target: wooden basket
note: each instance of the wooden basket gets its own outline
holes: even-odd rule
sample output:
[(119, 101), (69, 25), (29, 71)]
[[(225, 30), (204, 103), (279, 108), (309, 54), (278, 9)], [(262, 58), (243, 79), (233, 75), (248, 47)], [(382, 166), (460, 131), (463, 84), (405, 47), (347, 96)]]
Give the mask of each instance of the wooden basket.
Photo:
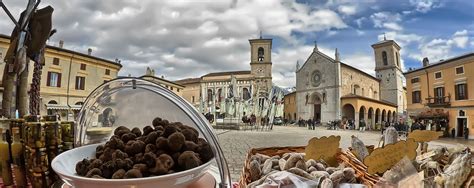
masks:
[[(255, 148), (251, 149), (248, 153), (241, 173), (239, 182), (240, 188), (246, 188), (249, 183), (251, 183), (250, 177), (249, 166), (250, 162), (252, 156), (258, 153), (266, 155), (271, 157), (277, 155), (281, 156), (286, 153), (296, 152), (299, 153), (305, 153), (305, 146), (290, 146), (288, 147), (279, 147), (259, 148)], [(361, 162), (352, 154), (349, 152), (343, 152), (341, 151), (337, 153), (336, 157), (340, 163), (342, 163), (346, 166), (352, 167), (356, 172), (356, 177), (359, 181), (368, 186), (371, 187), (378, 181), (379, 177), (377, 176), (373, 176), (367, 173), (367, 167)]]

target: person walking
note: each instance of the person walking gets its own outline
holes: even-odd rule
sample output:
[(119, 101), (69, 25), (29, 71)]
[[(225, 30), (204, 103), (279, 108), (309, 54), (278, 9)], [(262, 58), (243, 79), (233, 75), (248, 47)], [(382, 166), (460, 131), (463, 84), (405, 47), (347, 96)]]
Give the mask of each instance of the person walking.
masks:
[(364, 132), (365, 130), (366, 124), (364, 120), (360, 120), (359, 127), (360, 128), (359, 131)]

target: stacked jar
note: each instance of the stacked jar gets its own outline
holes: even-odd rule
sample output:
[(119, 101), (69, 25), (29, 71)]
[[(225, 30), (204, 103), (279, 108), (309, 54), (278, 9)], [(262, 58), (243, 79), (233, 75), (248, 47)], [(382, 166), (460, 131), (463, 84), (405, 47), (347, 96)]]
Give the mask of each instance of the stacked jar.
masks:
[[(59, 120), (59, 116), (57, 115), (46, 115), (48, 116), (43, 116), (42, 121), (44, 122), (46, 143), (47, 153), (49, 163), (50, 162), (58, 155), (62, 152), (62, 132), (61, 123)], [(50, 171), (49, 177), (54, 181), (59, 180), (59, 178), (50, 167), (49, 171)]]
[(73, 121), (62, 121), (61, 124), (62, 142), (62, 150), (65, 151), (69, 150), (74, 148), (74, 128), (75, 122)]
[(45, 122), (42, 122), (40, 116), (35, 116), (26, 116), (25, 119), (26, 123), (25, 128), (25, 135), (24, 139), (25, 147), (25, 154), (26, 164), (28, 171), (28, 176), (34, 188), (42, 188), (51, 187), (52, 183), (49, 176), (50, 172), (46, 140), (47, 142), (46, 133), (46, 129)]

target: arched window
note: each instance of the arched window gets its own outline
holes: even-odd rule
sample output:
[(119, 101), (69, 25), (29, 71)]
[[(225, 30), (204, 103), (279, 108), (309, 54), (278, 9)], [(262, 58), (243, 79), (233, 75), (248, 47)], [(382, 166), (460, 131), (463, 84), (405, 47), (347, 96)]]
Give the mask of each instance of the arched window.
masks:
[(250, 93), (248, 89), (249, 88), (243, 88), (243, 99), (246, 100), (250, 99)]
[(383, 51), (382, 54), (383, 63), (384, 65), (388, 65), (387, 55), (386, 51)]
[(264, 49), (261, 47), (259, 47), (258, 50), (258, 61), (263, 61), (264, 59)]
[(213, 93), (211, 89), (208, 89), (207, 92), (207, 100), (208, 102), (213, 100), (213, 95), (212, 97)]
[(59, 104), (56, 102), (58, 101), (52, 100), (47, 103), (49, 104)]
[(218, 89), (217, 96), (218, 99), (216, 100), (219, 102), (221, 102), (222, 98), (222, 89), (220, 89), (222, 88)]
[(353, 94), (358, 95), (360, 94), (360, 90), (359, 92), (360, 89), (360, 86), (358, 85), (354, 85), (353, 90)]
[(400, 62), (399, 64), (400, 59), (399, 61), (399, 56), (398, 52), (396, 52), (396, 56), (397, 66), (400, 67)]
[(85, 103), (81, 102), (77, 102), (77, 103), (74, 104), (77, 105), (81, 105), (81, 106)]

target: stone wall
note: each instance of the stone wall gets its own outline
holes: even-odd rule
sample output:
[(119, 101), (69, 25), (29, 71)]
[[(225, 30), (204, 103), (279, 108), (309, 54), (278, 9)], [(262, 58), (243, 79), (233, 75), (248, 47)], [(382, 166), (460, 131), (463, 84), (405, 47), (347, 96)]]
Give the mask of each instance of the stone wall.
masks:
[[(342, 87), (341, 94), (342, 96), (350, 94), (354, 94), (371, 98), (378, 100), (380, 96), (379, 87), (379, 81), (378, 81), (372, 77), (350, 67), (346, 65), (341, 65), (342, 79)], [(355, 91), (357, 93), (354, 93), (354, 89)]]

